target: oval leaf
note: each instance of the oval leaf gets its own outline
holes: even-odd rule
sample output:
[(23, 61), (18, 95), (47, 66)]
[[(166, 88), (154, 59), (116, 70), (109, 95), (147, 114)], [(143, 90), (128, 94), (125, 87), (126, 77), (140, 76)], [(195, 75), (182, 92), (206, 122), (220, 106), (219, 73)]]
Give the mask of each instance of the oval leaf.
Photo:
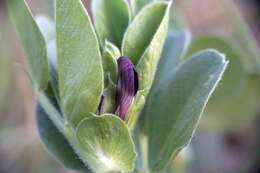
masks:
[(169, 9), (171, 3), (162, 1), (158, 1), (146, 6), (136, 17), (133, 22), (129, 27), (125, 35), (122, 48), (123, 54), (131, 58), (134, 63), (137, 64), (136, 71), (137, 69), (139, 80), (139, 89), (141, 90), (150, 88), (156, 71), (156, 67), (160, 57), (161, 51), (163, 47), (164, 42), (167, 33), (169, 20)]
[(95, 24), (101, 43), (104, 44), (105, 40), (108, 40), (120, 47), (122, 42), (123, 36), (128, 25), (130, 20), (130, 17), (128, 5), (126, 0), (98, 0), (94, 0), (92, 6), (92, 10), (95, 22)]
[(9, 0), (7, 1), (9, 12), (16, 26), (18, 32), (20, 36), (25, 52), (27, 56), (27, 61), (29, 68), (29, 72), (33, 82), (34, 87), (39, 90), (43, 90), (47, 88), (48, 82), (48, 69), (47, 54), (45, 42), (43, 37), (36, 23), (33, 18), (31, 13), (27, 5), (24, 0)]
[(222, 54), (212, 50), (207, 50), (197, 54), (192, 58), (177, 69), (169, 72), (168, 77), (160, 83), (161, 87), (156, 90), (152, 93), (150, 98), (147, 102), (145, 114), (148, 124), (149, 150), (149, 167), (154, 170), (159, 170), (163, 168), (171, 158), (171, 157), (176, 155), (181, 149), (189, 143), (199, 120), (201, 114), (210, 96), (221, 78), (227, 64)]
[(62, 111), (69, 122), (75, 125), (85, 117), (90, 115), (90, 112), (96, 112), (98, 107), (103, 87), (103, 72), (102, 68), (101, 55), (100, 56), (98, 41), (89, 17), (80, 0), (56, 0), (56, 31), (57, 41), (58, 63), (58, 67), (59, 87)]
[(80, 148), (81, 148), (79, 152), (82, 159), (91, 167), (93, 171), (98, 173), (103, 172), (120, 172), (131, 172), (134, 168), (134, 162), (136, 157), (135, 148), (128, 129), (124, 122), (119, 118), (115, 115), (106, 114), (101, 116), (96, 116), (89, 118), (87, 118), (80, 123), (77, 129), (76, 135)]
[[(163, 40), (157, 43), (159, 47), (163, 47), (163, 43), (161, 43), (164, 39), (167, 31), (168, 23), (168, 9), (169, 3), (163, 1), (160, 2), (155, 2), (148, 5), (140, 11), (128, 28), (123, 39), (122, 50), (123, 55), (130, 58), (134, 64), (137, 64), (139, 60), (151, 43), (156, 41)], [(156, 38), (155, 35), (159, 35)]]
[[(176, 69), (178, 65), (182, 63), (187, 52), (187, 48), (189, 47), (191, 39), (191, 34), (188, 30), (184, 30), (182, 31), (173, 31), (169, 32), (166, 40), (164, 46), (160, 60), (158, 64), (156, 73), (152, 88), (151, 89), (151, 94), (157, 88), (161, 88), (160, 81), (161, 81), (168, 77), (169, 72), (170, 72)], [(147, 115), (144, 111), (148, 110), (146, 109), (141, 110), (143, 111), (141, 118), (140, 116), (140, 121), (142, 129), (142, 130), (146, 130), (146, 126), (145, 115)], [(148, 100), (151, 99), (151, 95), (148, 95)]]

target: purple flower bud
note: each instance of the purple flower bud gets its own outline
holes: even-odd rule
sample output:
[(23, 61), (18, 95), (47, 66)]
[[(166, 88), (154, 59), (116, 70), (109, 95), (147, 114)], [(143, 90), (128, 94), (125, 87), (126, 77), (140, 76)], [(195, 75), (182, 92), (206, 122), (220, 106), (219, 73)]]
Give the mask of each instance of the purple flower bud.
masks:
[(124, 56), (122, 56), (117, 60), (118, 66), (118, 73), (117, 92), (117, 111), (116, 111), (119, 115), (120, 118), (124, 120), (127, 112), (132, 103), (138, 89), (138, 76), (134, 66), (130, 59)]

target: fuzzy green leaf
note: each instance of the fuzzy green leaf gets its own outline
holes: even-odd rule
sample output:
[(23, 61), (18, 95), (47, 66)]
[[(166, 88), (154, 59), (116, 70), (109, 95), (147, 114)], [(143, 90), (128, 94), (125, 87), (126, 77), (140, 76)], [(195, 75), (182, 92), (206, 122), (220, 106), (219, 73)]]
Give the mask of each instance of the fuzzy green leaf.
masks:
[(192, 58), (176, 69), (168, 73), (168, 77), (159, 83), (162, 86), (152, 93), (150, 98), (147, 102), (146, 106), (147, 110), (145, 111), (148, 122), (149, 156), (149, 165), (151, 169), (157, 171), (164, 168), (168, 162), (173, 157), (184, 147), (189, 143), (199, 120), (202, 112), (210, 96), (221, 78), (227, 64), (223, 55), (213, 50), (207, 50), (197, 54)]
[(80, 147), (79, 153), (81, 157), (90, 167), (93, 171), (97, 173), (104, 172), (131, 172), (134, 168), (134, 162), (136, 157), (135, 148), (128, 129), (125, 123), (119, 118), (115, 115), (105, 114), (107, 115), (96, 116), (90, 117), (92, 118), (87, 118), (80, 123), (77, 129), (76, 134), (77, 139)]
[(128, 25), (130, 20), (130, 14), (127, 2), (126, 0), (94, 0), (92, 4), (92, 9), (95, 22), (96, 29), (102, 45), (104, 44), (105, 40), (108, 40), (120, 47), (122, 42), (123, 36)]
[(137, 70), (139, 78), (139, 90), (149, 89), (152, 83), (156, 69), (157, 64), (159, 60), (160, 56), (166, 36), (168, 28), (169, 18), (169, 13), (170, 3), (163, 1), (158, 1), (148, 5), (142, 10), (140, 12), (129, 27), (124, 37), (122, 48), (123, 55), (128, 56), (137, 66)]
[(109, 80), (113, 80), (112, 81), (115, 85), (117, 82), (117, 75), (118, 71), (117, 66), (117, 60), (120, 56), (121, 55), (120, 51), (116, 46), (111, 43), (107, 41), (105, 41), (105, 43), (103, 53), (102, 55), (103, 59), (102, 58), (103, 62), (104, 73), (105, 79), (105, 83), (109, 83)]
[(47, 88), (48, 82), (48, 69), (47, 54), (45, 42), (43, 37), (36, 23), (33, 18), (31, 13), (25, 1), (23, 0), (9, 0), (7, 1), (9, 12), (16, 26), (18, 32), (20, 36), (25, 52), (27, 56), (27, 61), (29, 69), (30, 76), (31, 76), (34, 87), (38, 90), (43, 90)]
[(119, 49), (113, 44), (111, 42), (105, 41), (105, 43), (102, 56), (103, 65), (104, 73), (105, 87), (103, 93), (103, 97), (102, 104), (100, 108), (100, 113), (114, 113), (116, 108), (116, 89), (117, 79), (118, 73), (117, 60), (120, 56), (121, 55)]
[(57, 41), (58, 63), (58, 69), (59, 87), (61, 103), (61, 107), (65, 117), (66, 117), (67, 121), (75, 125), (81, 121), (81, 120), (90, 115), (90, 112), (96, 112), (99, 104), (100, 98), (103, 88), (103, 72), (100, 52), (97, 38), (89, 17), (81, 1), (79, 0), (69, 0), (65, 1), (61, 0), (56, 0), (56, 31)]
[(127, 56), (132, 60), (134, 64), (137, 64), (146, 50), (156, 37), (154, 36), (156, 35), (160, 35), (161, 39), (164, 40), (164, 34), (165, 36), (167, 31), (168, 15), (168, 8), (169, 4), (166, 2), (162, 1), (160, 2), (155, 2), (150, 4), (140, 11), (128, 28), (126, 32), (123, 40), (122, 51), (123, 55)]
[[(188, 30), (185, 30), (181, 31), (173, 31), (169, 32), (166, 40), (164, 46), (160, 60), (158, 64), (153, 85), (150, 92), (153, 93), (156, 88), (160, 88), (161, 87), (160, 82), (162, 80), (166, 80), (164, 79), (168, 77), (169, 72), (170, 72), (176, 69), (178, 65), (182, 63), (187, 52), (187, 47), (188, 49), (191, 39), (191, 34)], [(144, 112), (148, 110), (145, 108), (141, 111), (143, 111), (142, 115), (140, 119), (141, 127), (144, 130), (146, 130), (146, 123), (147, 123), (145, 119), (147, 114)], [(151, 95), (148, 95), (148, 100), (151, 99)]]

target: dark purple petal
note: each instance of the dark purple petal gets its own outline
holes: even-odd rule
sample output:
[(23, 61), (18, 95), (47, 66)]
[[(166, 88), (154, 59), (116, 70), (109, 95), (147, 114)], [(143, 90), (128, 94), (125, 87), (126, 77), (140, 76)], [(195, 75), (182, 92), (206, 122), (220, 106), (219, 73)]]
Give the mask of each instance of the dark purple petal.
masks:
[(117, 92), (117, 114), (118, 112), (120, 118), (124, 120), (127, 112), (133, 101), (135, 95), (138, 89), (138, 76), (134, 66), (130, 59), (126, 57), (122, 56), (117, 60), (118, 66), (118, 73)]

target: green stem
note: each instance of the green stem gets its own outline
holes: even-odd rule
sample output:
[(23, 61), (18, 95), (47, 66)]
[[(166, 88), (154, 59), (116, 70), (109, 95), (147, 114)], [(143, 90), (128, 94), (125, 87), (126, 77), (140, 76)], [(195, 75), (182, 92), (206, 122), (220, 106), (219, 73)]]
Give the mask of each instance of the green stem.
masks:
[(65, 132), (66, 134), (64, 127), (64, 120), (58, 111), (53, 105), (44, 93), (40, 92), (41, 91), (37, 91), (35, 92), (39, 102), (43, 108), (44, 109), (51, 120), (58, 129), (59, 131), (65, 135), (66, 135)]

